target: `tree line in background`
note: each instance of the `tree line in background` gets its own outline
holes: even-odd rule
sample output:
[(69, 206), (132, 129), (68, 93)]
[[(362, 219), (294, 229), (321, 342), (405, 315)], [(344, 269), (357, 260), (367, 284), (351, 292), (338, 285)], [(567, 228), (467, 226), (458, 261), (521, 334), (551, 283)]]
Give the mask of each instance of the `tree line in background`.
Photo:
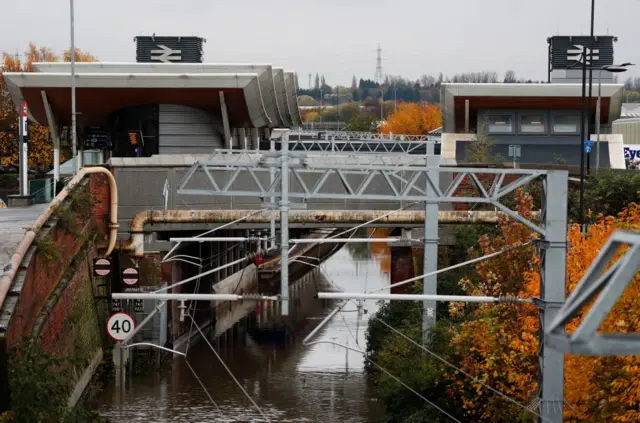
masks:
[(631, 103), (640, 103), (640, 77), (630, 77), (624, 82), (625, 88), (625, 97), (624, 101)]
[[(24, 53), (24, 61), (17, 55), (3, 53), (0, 65), (0, 166), (18, 166), (19, 155), (18, 146), (18, 110), (11, 97), (7, 86), (2, 76), (3, 72), (33, 72), (33, 62), (56, 62), (62, 60), (68, 63), (71, 59), (71, 50), (65, 50), (60, 57), (48, 47), (38, 47), (31, 42), (28, 48)], [(53, 159), (53, 145), (49, 138), (49, 132), (47, 127), (39, 125), (34, 122), (28, 122), (29, 142), (29, 166), (36, 169), (47, 170), (51, 168)], [(76, 48), (75, 57), (78, 62), (85, 62), (98, 61), (95, 56)], [(61, 151), (61, 161), (69, 152)]]
[(514, 70), (508, 70), (502, 79), (494, 72), (488, 71), (460, 73), (446, 78), (441, 72), (438, 76), (424, 75), (416, 80), (412, 80), (399, 76), (386, 75), (384, 83), (380, 83), (369, 79), (358, 79), (354, 75), (350, 86), (330, 86), (323, 75), (316, 73), (313, 86), (306, 89), (298, 87), (297, 94), (301, 97), (300, 106), (306, 106), (335, 105), (340, 103), (355, 102), (363, 102), (369, 100), (377, 101), (381, 99), (386, 101), (407, 102), (417, 102), (424, 101), (430, 103), (438, 103), (440, 99), (440, 84), (445, 83), (490, 83), (503, 82), (508, 83), (541, 82), (518, 78)]

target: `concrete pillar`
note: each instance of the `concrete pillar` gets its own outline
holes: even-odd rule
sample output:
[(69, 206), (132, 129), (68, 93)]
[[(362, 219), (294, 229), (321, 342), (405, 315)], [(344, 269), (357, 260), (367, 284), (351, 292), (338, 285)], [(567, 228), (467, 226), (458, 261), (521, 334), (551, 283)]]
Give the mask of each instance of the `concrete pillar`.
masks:
[[(390, 272), (391, 276), (391, 284), (397, 283), (407, 279), (415, 277), (415, 272), (412, 248), (410, 244), (400, 243), (398, 242), (391, 246), (391, 268)], [(391, 293), (395, 294), (410, 293), (414, 284), (410, 283), (402, 286), (396, 287), (391, 289)], [(403, 244), (401, 245), (394, 245), (396, 244)]]
[(470, 100), (466, 98), (465, 103), (465, 133), (469, 133), (470, 131)]

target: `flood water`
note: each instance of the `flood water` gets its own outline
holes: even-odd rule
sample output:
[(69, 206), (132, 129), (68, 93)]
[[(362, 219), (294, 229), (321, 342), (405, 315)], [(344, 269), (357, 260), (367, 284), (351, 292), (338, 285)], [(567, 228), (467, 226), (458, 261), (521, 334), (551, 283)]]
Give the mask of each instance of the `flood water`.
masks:
[[(223, 347), (219, 351), (222, 358), (236, 378), (271, 422), (374, 422), (378, 420), (379, 410), (375, 403), (368, 400), (363, 358), (361, 354), (330, 344), (303, 346), (301, 341), (332, 309), (332, 304), (323, 304), (314, 298), (316, 286), (310, 290), (299, 289), (298, 295), (310, 297), (306, 303), (314, 302), (315, 307), (304, 307), (311, 311), (292, 344), (286, 346), (260, 345), (249, 337), (244, 345)], [(96, 405), (96, 411), (115, 422), (199, 422), (266, 421), (259, 411), (252, 405), (205, 343), (201, 342), (189, 349), (188, 359), (221, 411), (217, 410), (182, 358), (174, 359), (171, 374), (135, 377), (122, 389), (106, 386)], [(339, 251), (322, 265), (327, 277), (319, 277), (316, 285), (322, 289), (356, 292), (383, 287), (389, 284), (389, 256), (385, 246), (374, 244), (351, 244)], [(369, 315), (377, 309), (373, 301), (366, 303), (364, 308), (369, 312), (358, 318), (357, 306), (349, 305), (316, 335), (315, 340), (328, 340), (364, 350), (366, 346), (365, 335)]]

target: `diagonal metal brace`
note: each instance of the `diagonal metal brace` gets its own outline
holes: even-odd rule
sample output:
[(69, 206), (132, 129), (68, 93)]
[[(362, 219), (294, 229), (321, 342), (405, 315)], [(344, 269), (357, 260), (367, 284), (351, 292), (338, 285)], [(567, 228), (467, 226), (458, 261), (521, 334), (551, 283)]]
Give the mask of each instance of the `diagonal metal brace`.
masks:
[[(613, 233), (599, 254), (557, 314), (555, 319), (545, 333), (545, 343), (552, 348), (580, 355), (640, 355), (640, 334), (602, 334), (598, 332), (603, 322), (627, 287), (632, 282), (640, 268), (640, 232), (618, 231)], [(584, 315), (580, 324), (572, 334), (566, 334), (564, 330), (566, 324), (578, 316), (581, 310), (592, 302), (591, 308)], [(628, 250), (616, 261), (611, 263), (621, 248), (628, 245)]]

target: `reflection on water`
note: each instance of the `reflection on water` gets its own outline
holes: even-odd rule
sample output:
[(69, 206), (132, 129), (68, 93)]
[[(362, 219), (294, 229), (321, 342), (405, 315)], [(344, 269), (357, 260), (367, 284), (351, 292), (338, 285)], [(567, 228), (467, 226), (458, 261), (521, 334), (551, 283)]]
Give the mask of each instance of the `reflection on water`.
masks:
[[(296, 337), (293, 346), (258, 345), (249, 338), (245, 345), (220, 349), (220, 354), (233, 373), (272, 422), (364, 422), (377, 421), (375, 406), (367, 400), (363, 358), (361, 354), (328, 344), (319, 344), (308, 347), (301, 346), (301, 340), (331, 311), (330, 307), (322, 308), (318, 300), (314, 300), (316, 307), (310, 308), (313, 315), (305, 317), (308, 322)], [(206, 394), (181, 358), (175, 359), (172, 374), (163, 376), (134, 377), (126, 388), (118, 389), (109, 385), (102, 394), (97, 405), (98, 412), (116, 422), (197, 422), (258, 421), (263, 420), (260, 414), (249, 402), (205, 344), (202, 343), (189, 349), (189, 361), (221, 410), (222, 416), (211, 403)], [(380, 253), (380, 248), (372, 255), (372, 249), (350, 246), (338, 252), (322, 266), (329, 277), (318, 281), (318, 289), (334, 290), (331, 279), (341, 291), (360, 292), (388, 285), (388, 274), (381, 260), (388, 260), (388, 254)], [(364, 307), (369, 312), (359, 319), (356, 306), (350, 304), (316, 335), (315, 340), (331, 340), (364, 350), (368, 315), (376, 310), (376, 303), (368, 302)], [(309, 302), (315, 294), (315, 287), (311, 290), (299, 290), (300, 295), (310, 295)]]

